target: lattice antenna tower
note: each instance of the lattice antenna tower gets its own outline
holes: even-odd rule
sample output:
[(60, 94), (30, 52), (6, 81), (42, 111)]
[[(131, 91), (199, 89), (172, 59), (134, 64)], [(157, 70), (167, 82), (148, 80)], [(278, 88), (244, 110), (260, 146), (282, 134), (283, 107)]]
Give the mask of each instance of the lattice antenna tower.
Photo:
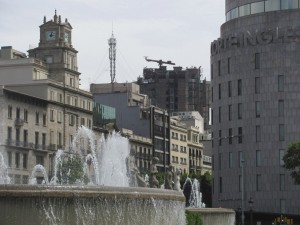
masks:
[(110, 39), (108, 40), (109, 48), (109, 54), (110, 66), (110, 70), (111, 84), (113, 85), (114, 81), (115, 83), (116, 69), (116, 42), (117, 42), (115, 37), (114, 36), (113, 32), (112, 30), (112, 35)]

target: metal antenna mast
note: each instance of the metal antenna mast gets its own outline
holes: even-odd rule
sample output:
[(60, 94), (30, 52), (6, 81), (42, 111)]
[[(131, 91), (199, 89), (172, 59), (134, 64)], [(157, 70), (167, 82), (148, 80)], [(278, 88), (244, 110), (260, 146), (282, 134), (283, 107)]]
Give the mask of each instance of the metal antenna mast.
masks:
[(116, 37), (115, 39), (114, 35), (112, 31), (112, 35), (111, 37), (108, 41), (109, 46), (109, 50), (110, 68), (110, 74), (112, 87), (112, 91), (114, 91), (114, 87), (116, 72)]

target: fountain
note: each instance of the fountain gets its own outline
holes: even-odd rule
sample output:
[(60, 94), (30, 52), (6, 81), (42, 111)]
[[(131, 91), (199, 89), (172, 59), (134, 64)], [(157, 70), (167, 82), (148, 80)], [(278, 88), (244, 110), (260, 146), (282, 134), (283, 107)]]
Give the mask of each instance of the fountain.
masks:
[(187, 214), (191, 214), (200, 215), (202, 223), (202, 224), (207, 225), (216, 225), (214, 224), (222, 225), (234, 225), (235, 223), (235, 211), (231, 209), (219, 208), (205, 208), (205, 205), (202, 201), (202, 194), (200, 191), (200, 184), (198, 180), (197, 179), (193, 179), (187, 178), (183, 186), (183, 192), (186, 198), (186, 210)]
[[(130, 224), (157, 225), (164, 224), (185, 225), (185, 213), (184, 198), (182, 192), (152, 188), (129, 187), (128, 175), (125, 160), (129, 153), (129, 145), (128, 140), (117, 133), (110, 134), (107, 139), (101, 138), (99, 144), (96, 144), (96, 138), (92, 131), (82, 126), (75, 137), (73, 142), (72, 151), (68, 154), (61, 150), (57, 151), (55, 159), (54, 172), (55, 174), (49, 182), (46, 178), (47, 176), (41, 165), (35, 166), (31, 175), (30, 182), (35, 185), (16, 185), (8, 183), (6, 168), (0, 170), (0, 180), (2, 184), (0, 187), (0, 224), (11, 225), (31, 225), (35, 224), (56, 225), (82, 225)], [(75, 180), (71, 181), (68, 176), (72, 174), (71, 168), (64, 171), (62, 170), (64, 163), (68, 157), (79, 157), (82, 163), (80, 178), (89, 177), (89, 185), (85, 185), (85, 180)], [(44, 180), (43, 185), (36, 185), (35, 174), (40, 173), (44, 174)], [(84, 138), (88, 140), (88, 147), (83, 153), (79, 141)], [(4, 163), (4, 160), (0, 158), (0, 169)]]

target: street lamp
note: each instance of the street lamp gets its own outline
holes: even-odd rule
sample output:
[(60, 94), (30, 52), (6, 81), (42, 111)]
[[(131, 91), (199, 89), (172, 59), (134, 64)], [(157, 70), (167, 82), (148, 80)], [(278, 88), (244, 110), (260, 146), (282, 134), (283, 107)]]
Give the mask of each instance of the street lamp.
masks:
[(241, 160), (242, 176), (241, 179), (243, 180), (241, 181), (242, 185), (241, 189), (242, 195), (242, 200), (241, 204), (242, 210), (241, 221), (242, 219), (242, 225), (244, 225), (244, 218), (245, 220), (244, 213), (244, 162), (245, 162), (243, 158)]
[(237, 211), (238, 213), (237, 220), (237, 224), (240, 225), (241, 225), (241, 207), (238, 207)]
[(250, 197), (250, 198), (248, 202), (249, 203), (250, 211), (250, 225), (253, 225), (253, 212), (252, 207), (254, 202), (251, 196)]

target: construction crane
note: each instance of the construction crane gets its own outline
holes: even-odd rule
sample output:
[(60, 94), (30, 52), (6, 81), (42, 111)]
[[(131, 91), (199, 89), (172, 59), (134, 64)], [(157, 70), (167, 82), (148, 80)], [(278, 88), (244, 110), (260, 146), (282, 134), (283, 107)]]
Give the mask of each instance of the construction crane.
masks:
[(147, 55), (146, 57), (145, 55), (145, 60), (149, 62), (155, 62), (159, 64), (159, 66), (160, 68), (163, 64), (174, 65), (176, 64), (170, 61), (166, 61), (158, 60), (148, 59)]

